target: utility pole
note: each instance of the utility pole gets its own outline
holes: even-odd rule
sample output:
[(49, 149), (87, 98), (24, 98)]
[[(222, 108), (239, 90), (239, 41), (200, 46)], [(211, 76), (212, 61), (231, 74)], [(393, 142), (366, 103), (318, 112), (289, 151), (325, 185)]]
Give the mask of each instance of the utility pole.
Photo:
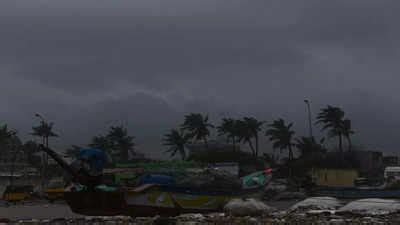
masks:
[(304, 100), (305, 103), (307, 107), (308, 116), (309, 130), (309, 136), (311, 140), (313, 138), (312, 123), (311, 112), (310, 101), (306, 99), (307, 100)]

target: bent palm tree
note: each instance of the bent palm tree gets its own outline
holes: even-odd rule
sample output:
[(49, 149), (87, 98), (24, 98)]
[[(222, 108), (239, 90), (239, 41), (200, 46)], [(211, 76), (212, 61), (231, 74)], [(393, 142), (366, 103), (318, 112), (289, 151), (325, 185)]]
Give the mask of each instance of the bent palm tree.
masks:
[(196, 141), (201, 140), (203, 140), (207, 147), (208, 144), (207, 139), (210, 134), (210, 132), (209, 128), (214, 128), (214, 127), (209, 121), (208, 115), (204, 116), (202, 114), (196, 113), (192, 113), (190, 114), (185, 116), (185, 118), (184, 122), (181, 126), (181, 127), (183, 131), (187, 131), (189, 136)]
[(248, 128), (253, 134), (253, 136), (255, 139), (255, 155), (257, 158), (259, 151), (259, 133), (262, 129), (262, 125), (265, 123), (263, 121), (259, 121), (256, 119), (252, 117), (244, 117), (243, 120)]
[(186, 135), (181, 131), (179, 131), (175, 129), (172, 129), (169, 133), (165, 135), (163, 141), (163, 145), (168, 146), (169, 146), (169, 150), (165, 151), (171, 153), (171, 157), (175, 156), (177, 152), (178, 153), (179, 153), (183, 161), (186, 158), (185, 145), (188, 144), (190, 137), (187, 133)]
[(292, 147), (294, 145), (293, 141), (293, 137), (295, 133), (295, 132), (291, 130), (293, 123), (286, 125), (284, 120), (283, 119), (279, 119), (274, 121), (270, 124), (267, 126), (271, 127), (265, 132), (266, 136), (269, 136), (269, 140), (272, 141), (274, 149), (278, 149), (283, 150), (287, 149), (288, 151), (288, 160), (291, 161), (294, 159)]
[(242, 120), (238, 120), (236, 121), (237, 125), (238, 133), (238, 138), (239, 142), (242, 142), (249, 145), (250, 148), (253, 156), (256, 156), (256, 150), (253, 145), (252, 140), (252, 138), (256, 137), (254, 135), (254, 133), (252, 127), (250, 127), (248, 123)]
[(317, 124), (321, 124), (323, 125), (322, 130), (326, 130), (329, 129), (328, 134), (329, 137), (338, 137), (339, 142), (338, 147), (339, 145), (339, 151), (342, 152), (343, 150), (342, 142), (343, 130), (343, 124), (344, 112), (341, 108), (328, 105), (326, 108), (321, 109), (321, 110), (317, 117)]

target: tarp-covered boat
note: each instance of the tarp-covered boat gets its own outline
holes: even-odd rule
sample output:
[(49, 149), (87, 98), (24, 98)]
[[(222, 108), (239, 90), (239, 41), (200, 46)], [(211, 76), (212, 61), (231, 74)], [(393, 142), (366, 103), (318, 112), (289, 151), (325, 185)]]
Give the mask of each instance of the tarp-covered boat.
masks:
[[(72, 175), (75, 184), (64, 192), (65, 199), (72, 210), (76, 213), (93, 216), (108, 216), (117, 215), (140, 216), (149, 216), (160, 215), (171, 216), (186, 213), (202, 213), (218, 211), (231, 199), (237, 197), (245, 197), (264, 190), (265, 185), (271, 176), (271, 170), (260, 171), (249, 175), (229, 183), (229, 179), (223, 174), (210, 170), (206, 170), (199, 174), (191, 175), (185, 178), (181, 177), (175, 178), (163, 175), (147, 175), (140, 180), (139, 185), (133, 188), (121, 187), (110, 187), (102, 184), (100, 176), (98, 172), (101, 167), (100, 161), (105, 158), (97, 150), (94, 159), (90, 158), (86, 158), (80, 164), (82, 165), (91, 161), (96, 162), (96, 173), (93, 175), (85, 169), (87, 166), (80, 167), (75, 164), (75, 168), (68, 165), (53, 151), (42, 146), (42, 149), (46, 152), (67, 171)], [(85, 150), (88, 156), (90, 151)], [(185, 179), (189, 177), (193, 179)]]

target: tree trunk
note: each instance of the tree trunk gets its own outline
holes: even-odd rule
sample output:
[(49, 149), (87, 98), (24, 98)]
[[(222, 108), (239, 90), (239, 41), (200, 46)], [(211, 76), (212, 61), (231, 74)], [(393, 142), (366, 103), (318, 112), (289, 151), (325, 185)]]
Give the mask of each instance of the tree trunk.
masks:
[(292, 176), (292, 167), (291, 163), (292, 165), (293, 155), (292, 147), (290, 144), (288, 147), (289, 154), (288, 167), (288, 174), (289, 180)]
[(352, 144), (350, 136), (347, 136), (348, 148), (349, 153), (351, 150), (352, 152)]
[(206, 148), (207, 150), (208, 148), (208, 142), (206, 137), (203, 138)]
[(185, 148), (184, 147), (180, 147), (181, 159), (184, 160), (185, 160), (186, 156), (185, 152)]
[(248, 140), (249, 145), (251, 149), (253, 156), (257, 156), (255, 154), (255, 150), (251, 141), (252, 140)]
[(293, 159), (293, 154), (292, 147), (290, 144), (288, 148), (289, 154), (289, 161), (292, 161)]
[(236, 143), (235, 136), (232, 137), (233, 147), (233, 151), (237, 150), (236, 149)]
[(256, 149), (255, 152), (255, 156), (258, 157), (259, 149), (259, 142), (258, 133), (256, 133), (255, 138)]
[(342, 139), (342, 134), (340, 133), (338, 134), (339, 140), (339, 151), (342, 152), (343, 152)]
[(15, 146), (13, 146), (12, 149), (13, 153), (12, 151), (13, 155), (11, 165), (11, 169), (10, 174), (11, 172), (10, 180), (10, 182), (9, 180), (11, 187), (13, 184), (14, 179), (13, 179), (15, 167), (15, 163), (17, 155), (17, 149), (16, 151)]

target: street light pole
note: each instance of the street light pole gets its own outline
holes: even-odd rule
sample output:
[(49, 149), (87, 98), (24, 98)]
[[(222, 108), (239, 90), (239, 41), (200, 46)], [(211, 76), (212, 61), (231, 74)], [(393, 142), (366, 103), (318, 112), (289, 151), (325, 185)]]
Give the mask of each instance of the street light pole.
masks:
[(310, 101), (306, 99), (306, 100), (303, 101), (306, 103), (308, 114), (309, 132), (309, 135), (310, 139), (313, 138), (312, 124), (311, 113)]

